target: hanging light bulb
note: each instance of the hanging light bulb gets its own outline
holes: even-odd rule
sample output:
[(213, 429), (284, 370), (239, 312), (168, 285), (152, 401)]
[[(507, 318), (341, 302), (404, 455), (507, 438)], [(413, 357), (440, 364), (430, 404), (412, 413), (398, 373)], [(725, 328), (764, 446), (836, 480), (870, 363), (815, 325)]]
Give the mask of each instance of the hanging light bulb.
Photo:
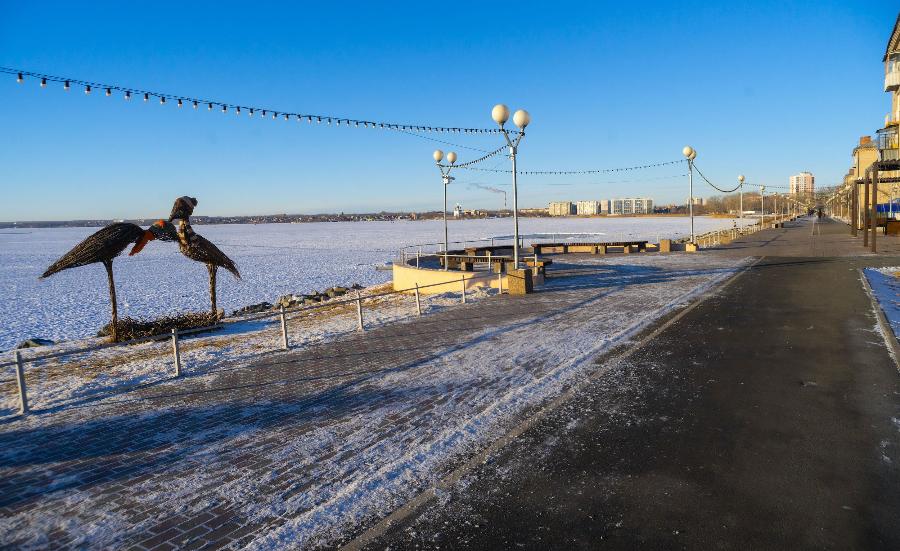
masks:
[(17, 83), (21, 84), (24, 82), (23, 75), (22, 73), (17, 73)]
[(161, 96), (160, 99), (160, 104), (163, 105), (166, 103), (166, 98)]
[(144, 93), (143, 96), (143, 100), (144, 102), (148, 102), (149, 100), (149, 93)]
[(70, 88), (70, 84), (68, 80), (67, 79), (64, 83), (64, 90), (68, 91)]
[(110, 88), (106, 88), (106, 90), (105, 94), (107, 97), (111, 96), (111, 92), (112, 93)]
[(254, 109), (251, 108), (248, 113), (248, 115), (252, 117), (254, 113)]
[(265, 111), (264, 109), (262, 112), (262, 117), (266, 117), (267, 113), (266, 109)]
[(331, 125), (330, 124), (332, 123), (332, 119), (331, 118), (327, 118), (327, 124)]
[(193, 108), (196, 109), (197, 109), (199, 104), (197, 100), (193, 100), (192, 103)]
[(90, 94), (91, 90), (91, 86), (90, 85), (86, 85), (85, 88), (85, 93), (86, 95)]
[(355, 127), (359, 127), (359, 121), (355, 121)]
[(125, 91), (124, 98), (126, 100), (130, 100), (131, 98), (131, 91)]
[(317, 117), (317, 124), (320, 123), (321, 123), (322, 119), (321, 117)]
[(44, 86), (45, 88), (47, 84), (47, 79), (42, 77), (40, 85), (43, 89)]
[(312, 117), (311, 116), (307, 116), (307, 120), (308, 124), (311, 124), (312, 120)]
[(226, 113), (227, 111), (227, 107), (226, 105), (222, 105), (222, 113)]
[(213, 108), (213, 104), (212, 103), (208, 103), (208, 109), (210, 112)]
[(182, 99), (178, 99), (177, 102), (177, 107), (181, 108), (182, 106), (183, 108), (183, 103)]
[(336, 122), (336, 125), (339, 126), (340, 126), (340, 124), (341, 122), (339, 118)]
[(301, 115), (297, 115), (297, 120), (298, 122), (302, 122), (303, 120), (303, 116)]
[(277, 118), (278, 114), (277, 112), (272, 112), (272, 118), (273, 120)]
[(237, 106), (236, 109), (236, 114), (239, 115), (241, 114), (241, 111), (240, 106)]

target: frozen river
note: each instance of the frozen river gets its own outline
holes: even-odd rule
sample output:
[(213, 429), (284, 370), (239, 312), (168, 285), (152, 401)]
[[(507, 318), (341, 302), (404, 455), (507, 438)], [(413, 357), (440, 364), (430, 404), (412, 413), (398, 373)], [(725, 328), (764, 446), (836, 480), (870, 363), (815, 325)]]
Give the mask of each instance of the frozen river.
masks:
[[(196, 231), (215, 243), (236, 262), (243, 278), (239, 281), (221, 269), (218, 275), (218, 304), (228, 312), (248, 304), (264, 301), (274, 302), (280, 295), (321, 290), (331, 286), (358, 283), (365, 286), (390, 281), (390, 272), (374, 269), (390, 261), (400, 247), (442, 240), (443, 228), (441, 221), (325, 223), (195, 226)], [(37, 278), (58, 257), (99, 228), (62, 228), (58, 229), (0, 229), (0, 350), (8, 350), (26, 338), (39, 337), (57, 340), (91, 336), (109, 319), (109, 309), (106, 276), (102, 263), (60, 272), (44, 281)], [(120, 317), (147, 318), (169, 313), (208, 309), (207, 271), (204, 265), (183, 258), (174, 244), (153, 241), (136, 257), (121, 256), (114, 262)], [(521, 218), (520, 233), (599, 233), (598, 239), (643, 239), (655, 241), (660, 237), (678, 238), (690, 232), (688, 218)], [(499, 219), (450, 221), (450, 241), (509, 235), (513, 227), (511, 218)], [(733, 219), (696, 217), (696, 233), (733, 226)]]

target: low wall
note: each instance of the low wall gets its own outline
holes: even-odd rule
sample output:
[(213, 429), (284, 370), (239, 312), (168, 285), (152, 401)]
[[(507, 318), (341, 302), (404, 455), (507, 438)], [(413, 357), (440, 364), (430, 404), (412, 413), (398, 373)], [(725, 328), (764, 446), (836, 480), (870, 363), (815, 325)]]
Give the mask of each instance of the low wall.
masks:
[[(393, 265), (393, 290), (409, 289), (418, 286), (434, 285), (420, 290), (420, 294), (438, 294), (448, 292), (461, 292), (463, 285), (461, 279), (465, 278), (465, 288), (469, 290), (481, 287), (488, 287), (497, 288), (500, 284), (501, 277), (504, 291), (509, 289), (507, 275), (487, 272), (470, 272), (425, 268), (418, 268), (413, 265), (405, 265), (396, 261)], [(447, 282), (444, 286), (439, 284)]]

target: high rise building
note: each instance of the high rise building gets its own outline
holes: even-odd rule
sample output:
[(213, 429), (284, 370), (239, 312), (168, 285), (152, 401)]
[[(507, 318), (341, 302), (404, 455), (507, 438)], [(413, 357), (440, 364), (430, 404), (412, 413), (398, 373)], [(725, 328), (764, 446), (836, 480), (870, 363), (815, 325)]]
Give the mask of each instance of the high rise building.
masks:
[(800, 195), (813, 194), (815, 191), (815, 179), (812, 173), (808, 172), (802, 172), (789, 178), (789, 187), (791, 195)]

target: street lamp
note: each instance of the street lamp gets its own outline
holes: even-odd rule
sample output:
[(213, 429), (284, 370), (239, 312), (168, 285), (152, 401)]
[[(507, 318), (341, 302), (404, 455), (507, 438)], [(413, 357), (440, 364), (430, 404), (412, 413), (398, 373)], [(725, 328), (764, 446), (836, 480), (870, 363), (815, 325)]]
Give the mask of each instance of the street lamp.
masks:
[(745, 179), (745, 175), (738, 175), (739, 186), (740, 206), (740, 213), (739, 217), (741, 221), (743, 227), (743, 186)]
[(443, 211), (444, 233), (444, 270), (449, 269), (448, 258), (448, 233), (447, 210), (447, 187), (454, 178), (450, 177), (450, 172), (457, 159), (456, 153), (451, 151), (447, 155), (448, 166), (441, 165), (444, 155), (443, 150), (435, 150), (433, 155), (436, 165), (441, 173), (444, 191), (444, 206)]
[(511, 139), (508, 132), (504, 126), (509, 118), (509, 108), (503, 104), (498, 104), (493, 107), (491, 114), (494, 121), (499, 125), (500, 129), (504, 136), (509, 147), (509, 154), (512, 164), (513, 188), (514, 245), (513, 250), (514, 267), (518, 270), (519, 248), (519, 234), (518, 219), (517, 196), (517, 176), (516, 161), (517, 147), (521, 140), (525, 135), (524, 130), (530, 122), (530, 116), (528, 112), (521, 109), (516, 111), (513, 115), (513, 122), (520, 129), (515, 140)]
[(691, 243), (695, 243), (694, 219), (693, 208), (693, 186), (692, 182), (693, 178), (693, 162), (696, 157), (697, 153), (691, 146), (685, 146), (682, 151), (683, 155), (687, 158), (689, 170), (689, 207), (691, 231)]
[(764, 197), (765, 186), (760, 186), (761, 212), (761, 216), (760, 229), (764, 229), (765, 220)]

